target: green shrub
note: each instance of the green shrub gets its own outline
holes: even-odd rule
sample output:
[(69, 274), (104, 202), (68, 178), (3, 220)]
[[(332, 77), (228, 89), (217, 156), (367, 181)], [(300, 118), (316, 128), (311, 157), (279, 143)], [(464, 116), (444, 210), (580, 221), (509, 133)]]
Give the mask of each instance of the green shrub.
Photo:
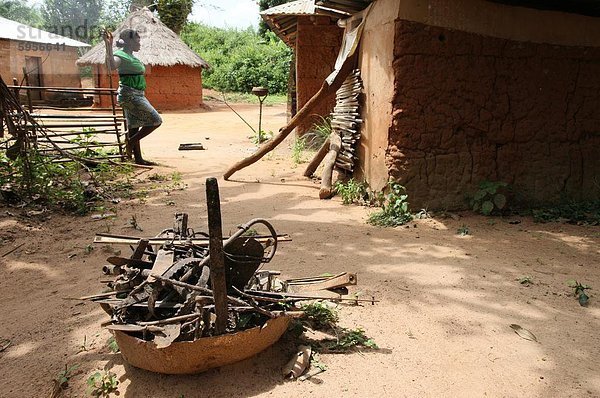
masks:
[(508, 183), (497, 181), (498, 182), (490, 181), (483, 181), (479, 183), (479, 189), (474, 193), (470, 199), (470, 205), (473, 211), (478, 212), (486, 216), (500, 212), (506, 208), (507, 198), (503, 192), (508, 187)]
[(380, 211), (370, 214), (367, 221), (371, 225), (387, 227), (394, 227), (405, 224), (413, 219), (413, 217), (409, 209), (408, 196), (405, 187), (395, 182), (391, 181), (388, 183), (389, 193), (385, 196), (385, 200)]
[(364, 182), (359, 182), (352, 178), (345, 182), (337, 181), (334, 186), (334, 192), (339, 195), (342, 199), (343, 204), (347, 205), (352, 204), (365, 204), (365, 198), (368, 195), (367, 190), (367, 186)]

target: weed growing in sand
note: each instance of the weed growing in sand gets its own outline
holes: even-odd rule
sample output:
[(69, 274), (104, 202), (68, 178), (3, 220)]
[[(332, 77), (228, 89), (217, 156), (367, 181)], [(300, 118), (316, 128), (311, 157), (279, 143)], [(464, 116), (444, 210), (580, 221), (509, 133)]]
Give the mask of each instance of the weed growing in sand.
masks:
[(368, 338), (365, 334), (365, 332), (362, 328), (350, 329), (342, 328), (341, 332), (338, 336), (337, 341), (328, 347), (330, 351), (345, 351), (354, 347), (361, 347), (374, 349), (378, 349), (378, 346), (372, 338)]
[(316, 149), (320, 148), (323, 144), (329, 137), (332, 131), (331, 121), (331, 117), (325, 117), (318, 115), (319, 119), (303, 137), (305, 144), (306, 148)]
[(293, 144), (291, 149), (292, 153), (291, 156), (294, 164), (297, 165), (304, 162), (303, 158), (303, 154), (306, 147), (306, 143), (304, 138), (300, 137), (301, 138), (296, 138)]
[(271, 139), (274, 135), (272, 131), (265, 132), (264, 130), (260, 130), (256, 135), (250, 137), (251, 142), (256, 145), (259, 145)]
[(136, 230), (143, 231), (143, 230), (138, 223), (137, 217), (135, 214), (131, 216), (129, 222), (129, 227), (130, 227)]
[(337, 310), (335, 308), (331, 307), (325, 303), (317, 301), (309, 304), (302, 307), (304, 314), (301, 320), (310, 327), (314, 329), (319, 330), (333, 327), (338, 322), (339, 318)]
[(592, 289), (590, 285), (582, 284), (575, 280), (568, 280), (567, 283), (568, 286), (574, 289), (574, 296), (578, 299), (580, 306), (587, 306), (590, 297), (586, 294), (586, 290)]
[(335, 307), (324, 302), (317, 301), (302, 307), (304, 314), (296, 324), (294, 328), (299, 336), (306, 329), (320, 330), (334, 333), (336, 338), (317, 342), (312, 341), (311, 344), (316, 351), (320, 350), (328, 352), (344, 352), (354, 348), (359, 347), (374, 349), (378, 348), (373, 339), (369, 338), (365, 335), (365, 331), (361, 328), (350, 329), (337, 326), (339, 319), (338, 312)]
[(521, 284), (525, 286), (529, 286), (534, 284), (532, 276), (524, 276), (516, 279)]
[(116, 377), (116, 374), (106, 370), (104, 370), (101, 372), (99, 371), (91, 375), (87, 380), (88, 394), (94, 397), (102, 397), (104, 398), (109, 397), (112, 392), (116, 390), (119, 383)]
[(116, 340), (113, 335), (107, 341), (107, 346), (110, 351), (114, 353), (118, 353), (120, 350), (120, 349)]
[(505, 209), (507, 202), (507, 198), (504, 192), (505, 192), (508, 187), (507, 183), (499, 181), (481, 181), (478, 186), (478, 190), (469, 198), (469, 203), (473, 211), (475, 211), (487, 216), (491, 215), (494, 213), (498, 213)]
[(359, 182), (352, 178), (345, 182), (337, 181), (334, 186), (334, 192), (340, 196), (344, 205), (357, 204), (363, 204), (365, 201), (365, 197), (368, 197), (367, 190), (367, 186), (364, 182)]
[(388, 227), (394, 227), (405, 224), (414, 218), (409, 209), (408, 196), (405, 189), (401, 184), (391, 181), (388, 184), (389, 192), (385, 197), (385, 201), (382, 205), (382, 209), (380, 211), (370, 214), (368, 218), (367, 223), (377, 226)]
[(54, 385), (50, 398), (56, 398), (61, 396), (64, 390), (68, 387), (68, 383), (70, 379), (74, 376), (76, 371), (80, 365), (76, 364), (71, 366), (65, 364), (65, 369), (59, 372), (57, 376), (53, 380)]
[(461, 236), (466, 236), (471, 234), (469, 227), (463, 224), (462, 226), (457, 229), (457, 234)]
[(0, 153), (0, 200), (6, 203), (24, 205), (47, 205), (53, 207), (58, 207), (77, 214), (84, 214), (96, 206), (95, 202), (113, 198), (117, 194), (131, 186), (129, 179), (133, 169), (129, 166), (100, 164), (92, 167), (75, 162), (56, 163), (49, 157), (43, 156), (33, 148), (13, 159), (8, 158), (5, 153)]

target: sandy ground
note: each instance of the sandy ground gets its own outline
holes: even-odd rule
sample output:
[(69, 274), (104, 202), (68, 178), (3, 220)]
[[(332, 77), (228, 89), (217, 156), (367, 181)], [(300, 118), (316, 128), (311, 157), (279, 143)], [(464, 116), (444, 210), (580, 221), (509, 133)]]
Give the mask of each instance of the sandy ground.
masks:
[[(373, 228), (364, 222), (371, 209), (342, 205), (339, 199), (319, 201), (317, 183), (302, 177), (303, 165), (294, 168), (285, 145), (260, 162), (234, 175), (234, 181), (220, 181), (224, 231), (257, 216), (271, 220), (278, 232), (291, 234), (294, 241), (283, 244), (269, 268), (283, 271), (286, 276), (298, 277), (345, 271), (358, 273), (359, 285), (351, 291), (381, 300), (375, 305), (340, 307), (342, 326), (364, 328), (381, 349), (341, 355), (321, 355), (328, 370), (312, 381), (283, 381), (279, 370), (295, 349), (286, 338), (259, 355), (243, 362), (189, 377), (157, 375), (128, 366), (118, 354), (109, 353), (106, 342), (110, 334), (99, 326), (107, 317), (97, 305), (64, 299), (100, 292), (101, 271), (109, 249), (98, 245), (89, 253), (85, 250), (97, 232), (150, 236), (171, 225), (175, 211), (189, 212), (191, 227), (206, 231), (205, 177), (220, 176), (227, 167), (256, 149), (247, 138), (249, 129), (226, 108), (215, 104), (209, 112), (164, 114), (165, 125), (142, 143), (146, 156), (165, 165), (139, 176), (141, 180), (156, 172), (167, 175), (179, 170), (188, 188), (182, 191), (154, 190), (146, 200), (134, 199), (115, 205), (116, 221), (93, 221), (90, 216), (76, 217), (55, 214), (26, 217), (24, 209), (0, 208), (1, 255), (23, 243), (21, 247), (0, 259), (0, 338), (12, 340), (12, 345), (0, 355), (0, 397), (48, 397), (53, 380), (66, 365), (80, 365), (63, 396), (84, 397), (87, 377), (97, 370), (109, 369), (118, 375), (120, 397), (246, 397), (250, 396), (313, 397), (593, 397), (600, 397), (600, 303), (594, 289), (587, 309), (579, 306), (565, 282), (571, 278), (600, 289), (600, 229), (596, 227), (533, 223), (530, 218), (487, 218), (463, 213), (459, 218), (437, 218), (413, 221), (409, 226), (392, 229)], [(283, 106), (266, 107), (265, 127), (274, 131), (286, 123)], [(514, 322), (536, 334), (539, 343), (522, 339), (508, 326)], [(256, 125), (257, 106), (240, 104), (235, 108)], [(202, 142), (208, 150), (183, 152), (176, 150), (179, 143)], [(472, 231), (470, 236), (458, 236), (457, 229), (465, 224)], [(534, 284), (526, 288), (516, 280), (529, 275)], [(133, 215), (144, 232), (127, 227)]]

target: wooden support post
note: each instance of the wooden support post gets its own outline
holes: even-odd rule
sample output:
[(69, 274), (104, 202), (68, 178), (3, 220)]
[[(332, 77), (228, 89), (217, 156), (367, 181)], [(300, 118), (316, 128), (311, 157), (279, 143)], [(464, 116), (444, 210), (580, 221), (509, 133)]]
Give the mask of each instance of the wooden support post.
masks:
[(341, 147), (341, 138), (339, 134), (335, 132), (331, 132), (329, 139), (330, 143), (329, 152), (326, 156), (324, 162), (324, 170), (323, 170), (321, 187), (319, 193), (320, 199), (325, 199), (330, 198), (333, 194), (332, 182), (333, 170), (335, 163), (337, 157)]
[(313, 110), (328, 97), (336, 92), (342, 85), (346, 78), (353, 70), (358, 56), (355, 54), (347, 59), (330, 85), (325, 81), (318, 92), (304, 105), (285, 127), (281, 128), (278, 135), (259, 148), (255, 153), (231, 166), (224, 174), (224, 179), (227, 180), (236, 172), (256, 162), (280, 144), (293, 130), (300, 123), (307, 117), (311, 115)]
[(303, 175), (310, 178), (316, 170), (324, 158), (327, 154), (329, 150), (330, 144), (329, 138), (327, 138), (317, 153), (308, 165), (305, 170)]
[(228, 316), (227, 297), (227, 288), (226, 284), (222, 232), (222, 226), (220, 206), (220, 200), (217, 179), (213, 177), (206, 180), (206, 191), (208, 214), (209, 242), (210, 270), (210, 277), (215, 305), (216, 321), (215, 326), (216, 334), (223, 334), (226, 329)]

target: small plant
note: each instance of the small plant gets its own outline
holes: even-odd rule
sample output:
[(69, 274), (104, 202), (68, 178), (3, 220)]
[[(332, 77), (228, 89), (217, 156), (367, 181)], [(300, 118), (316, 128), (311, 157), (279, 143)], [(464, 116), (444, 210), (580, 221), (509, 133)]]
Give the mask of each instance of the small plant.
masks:
[(90, 376), (87, 381), (88, 389), (88, 394), (95, 397), (102, 397), (104, 398), (109, 397), (112, 392), (116, 390), (119, 383), (116, 377), (116, 374), (106, 370), (102, 371), (103, 372), (98, 371)]
[(331, 121), (331, 117), (324, 117), (320, 115), (316, 115), (319, 117), (319, 121), (315, 123), (312, 127), (309, 132), (305, 133), (303, 137), (305, 141), (305, 147), (307, 148), (316, 149), (320, 148), (323, 144), (329, 137), (332, 131)]
[(256, 145), (259, 145), (266, 141), (267, 141), (273, 137), (273, 133), (272, 131), (266, 132), (264, 130), (260, 130), (257, 134), (251, 137), (250, 138), (252, 143)]
[(470, 200), (470, 205), (473, 211), (479, 212), (484, 215), (488, 216), (494, 213), (498, 213), (505, 209), (507, 201), (506, 195), (500, 192), (508, 187), (508, 183), (502, 182), (483, 181), (479, 183), (479, 188)]
[(462, 226), (457, 229), (457, 234), (461, 236), (463, 236), (470, 235), (470, 231), (469, 227), (463, 224)]
[(75, 371), (80, 367), (76, 364), (71, 366), (65, 365), (65, 369), (58, 373), (57, 377), (53, 379), (54, 386), (51, 394), (51, 398), (56, 398), (60, 396), (64, 390), (68, 387), (68, 383), (71, 378), (75, 375)]
[(303, 153), (306, 147), (306, 144), (304, 138), (300, 137), (296, 138), (292, 146), (292, 152), (291, 156), (293, 161), (295, 165), (297, 165), (304, 162), (303, 157)]
[(352, 178), (345, 182), (337, 181), (334, 186), (334, 190), (336, 194), (340, 195), (342, 199), (343, 204), (347, 205), (357, 203), (363, 203), (367, 194), (367, 187), (365, 183), (354, 180), (354, 178)]
[(350, 329), (343, 328), (339, 330), (337, 340), (326, 345), (327, 351), (338, 352), (342, 352), (347, 351), (355, 347), (361, 347), (373, 349), (375, 350), (379, 348), (373, 339), (370, 338), (365, 335), (365, 332), (362, 328)]
[(171, 180), (174, 182), (181, 182), (182, 180), (182, 174), (178, 171), (174, 171), (171, 175)]
[(380, 211), (371, 214), (368, 218), (367, 222), (375, 226), (394, 227), (405, 224), (413, 219), (413, 217), (409, 209), (408, 196), (405, 192), (405, 188), (397, 182), (390, 181), (388, 185), (390, 192), (386, 195), (385, 200)]
[(120, 349), (116, 340), (113, 335), (107, 341), (107, 345), (109, 350), (114, 353), (118, 353), (120, 350)]
[(574, 224), (600, 225), (600, 200), (588, 202), (580, 202), (563, 200), (563, 202), (552, 207), (541, 208), (532, 210), (532, 215), (535, 222), (543, 223), (563, 220), (569, 223)]
[(304, 306), (303, 307), (304, 314), (302, 318), (302, 321), (312, 328), (319, 330), (331, 328), (338, 322), (339, 318), (337, 311), (326, 304), (322, 302), (314, 302)]
[(256, 229), (250, 228), (249, 229), (245, 231), (242, 235), (243, 236), (253, 237), (254, 236), (258, 236), (258, 231)]
[(137, 217), (135, 214), (130, 217), (129, 224), (130, 227), (136, 230), (143, 231), (143, 230), (138, 223), (137, 218)]
[(87, 342), (87, 337), (88, 336), (84, 335), (83, 341), (79, 348), (78, 353), (82, 352), (86, 352), (88, 351)]
[(575, 280), (570, 280), (566, 282), (568, 286), (574, 289), (574, 296), (578, 299), (580, 306), (587, 306), (590, 297), (586, 294), (586, 290), (590, 290), (592, 286), (582, 284)]
[(166, 181), (168, 180), (168, 176), (157, 173), (151, 174), (148, 178), (149, 181), (159, 182)]
[(524, 276), (516, 279), (521, 284), (525, 286), (529, 286), (534, 284), (533, 279), (531, 276)]

